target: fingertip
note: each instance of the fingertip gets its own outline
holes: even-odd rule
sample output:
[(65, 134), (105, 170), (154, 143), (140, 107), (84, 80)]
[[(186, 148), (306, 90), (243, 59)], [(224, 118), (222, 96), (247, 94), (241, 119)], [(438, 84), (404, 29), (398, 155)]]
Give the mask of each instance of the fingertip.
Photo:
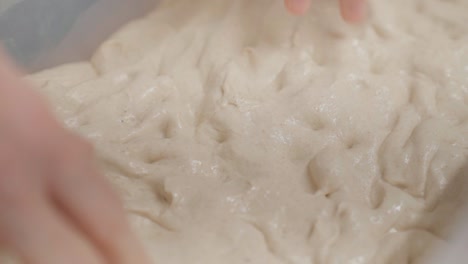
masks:
[(309, 10), (311, 2), (310, 0), (285, 0), (285, 5), (286, 7), (292, 14), (297, 15), (303, 15)]
[(341, 13), (343, 18), (348, 22), (351, 23), (355, 24), (360, 23), (366, 18), (367, 14), (367, 4), (365, 0), (340, 0)]

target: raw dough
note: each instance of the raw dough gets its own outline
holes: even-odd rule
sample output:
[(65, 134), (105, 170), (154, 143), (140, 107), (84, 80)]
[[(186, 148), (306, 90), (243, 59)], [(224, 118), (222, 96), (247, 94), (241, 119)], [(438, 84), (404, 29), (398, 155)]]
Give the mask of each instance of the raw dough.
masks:
[(69, 65), (35, 74), (30, 78), (55, 106), (65, 124), (94, 142), (104, 171), (117, 187), (125, 201), (131, 221), (156, 263), (173, 264), (253, 263), (258, 264), (389, 264), (420, 263), (425, 252), (434, 245), (443, 244), (449, 233), (449, 224), (462, 200), (463, 180), (467, 178), (468, 126), (468, 0), (399, 0), (371, 2), (371, 18), (364, 25), (350, 26), (340, 20), (336, 1), (317, 1), (308, 17), (298, 18), (288, 15), (279, 0), (170, 0), (146, 18), (131, 23), (102, 45), (90, 62)]

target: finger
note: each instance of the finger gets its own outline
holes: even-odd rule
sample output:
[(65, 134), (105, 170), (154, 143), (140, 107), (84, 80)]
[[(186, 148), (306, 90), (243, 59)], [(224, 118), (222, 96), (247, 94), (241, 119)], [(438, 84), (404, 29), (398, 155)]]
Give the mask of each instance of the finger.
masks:
[(367, 10), (367, 5), (366, 0), (340, 0), (340, 4), (341, 10), (342, 15), (345, 20), (352, 23), (356, 23), (360, 22), (365, 18)]
[[(54, 119), (47, 106), (39, 94), (30, 87), (23, 79), (21, 73), (9, 59), (0, 46), (0, 119), (9, 124), (8, 129), (16, 129), (17, 136), (28, 140), (35, 135), (43, 135), (39, 131), (43, 133), (46, 128), (57, 127), (58, 123)], [(31, 132), (32, 127), (37, 131)]]
[(0, 208), (1, 212), (0, 217), (0, 234), (2, 241), (9, 249), (20, 257), (24, 263), (45, 264), (61, 264), (65, 263), (76, 264), (88, 263), (93, 264), (103, 264), (102, 259), (84, 239), (79, 233), (66, 223), (60, 215), (48, 204), (46, 200), (36, 197), (33, 199), (25, 199), (23, 197), (17, 199), (15, 203), (10, 204), (1, 203)]
[(302, 15), (306, 13), (310, 7), (311, 3), (311, 0), (285, 0), (285, 4), (288, 10), (292, 13), (298, 15)]
[(119, 264), (132, 264), (137, 263), (145, 264), (150, 263), (141, 245), (129, 226), (125, 213), (118, 198), (110, 186), (94, 167), (91, 162), (82, 156), (91, 156), (91, 154), (76, 154), (78, 158), (70, 158), (70, 161), (65, 160), (63, 164), (62, 174), (58, 175), (54, 181), (55, 185), (52, 189), (55, 198), (60, 206), (69, 217), (96, 245), (104, 254), (108, 263)]

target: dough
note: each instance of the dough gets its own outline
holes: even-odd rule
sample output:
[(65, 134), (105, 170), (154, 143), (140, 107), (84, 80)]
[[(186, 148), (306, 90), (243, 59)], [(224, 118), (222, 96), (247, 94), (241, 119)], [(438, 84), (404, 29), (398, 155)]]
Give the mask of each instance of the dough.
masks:
[(336, 1), (317, 1), (308, 16), (299, 19), (286, 13), (280, 0), (170, 0), (146, 17), (131, 23), (102, 45), (90, 61), (47, 70), (29, 77), (55, 107), (57, 113), (67, 126), (94, 142), (102, 168), (122, 195), (132, 224), (157, 264), (241, 264), (391, 264), (420, 263), (431, 248), (446, 243), (452, 219), (463, 201), (468, 166), (468, 0), (412, 0), (372, 1), (370, 20), (361, 26), (346, 25), (339, 17)]

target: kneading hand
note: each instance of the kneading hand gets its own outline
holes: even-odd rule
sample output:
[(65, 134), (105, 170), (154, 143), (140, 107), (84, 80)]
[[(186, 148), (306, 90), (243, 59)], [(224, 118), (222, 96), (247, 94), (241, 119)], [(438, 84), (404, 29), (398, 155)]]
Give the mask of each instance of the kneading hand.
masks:
[[(346, 21), (354, 23), (359, 22), (365, 17), (366, 11), (366, 0), (340, 0), (341, 13), (343, 17)], [(293, 13), (299, 15), (303, 14), (309, 9), (312, 0), (285, 0), (286, 7)]]
[(88, 143), (64, 129), (55, 119), (39, 96), (22, 81), (19, 74), (10, 63), (5, 63), (6, 59), (1, 55), (0, 72), (0, 245), (18, 255), (25, 263), (44, 264), (108, 264), (146, 264), (150, 263), (137, 239), (131, 231), (120, 203), (110, 186), (98, 172), (93, 161), (92, 149)]

